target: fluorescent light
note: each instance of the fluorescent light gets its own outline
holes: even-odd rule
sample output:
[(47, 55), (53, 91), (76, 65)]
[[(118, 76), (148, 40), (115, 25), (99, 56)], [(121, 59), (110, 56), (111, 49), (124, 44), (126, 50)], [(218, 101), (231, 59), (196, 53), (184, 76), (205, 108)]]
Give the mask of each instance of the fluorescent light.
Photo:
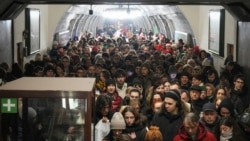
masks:
[(102, 15), (104, 18), (115, 19), (131, 19), (142, 16), (142, 14), (140, 10), (131, 10), (130, 8), (130, 12), (127, 12), (127, 10), (112, 10), (104, 11), (103, 10)]

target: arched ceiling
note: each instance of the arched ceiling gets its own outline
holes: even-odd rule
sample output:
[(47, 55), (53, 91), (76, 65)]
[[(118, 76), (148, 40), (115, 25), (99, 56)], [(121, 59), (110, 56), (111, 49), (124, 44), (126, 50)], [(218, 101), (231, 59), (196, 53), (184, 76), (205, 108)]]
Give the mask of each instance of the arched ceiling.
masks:
[[(129, 8), (132, 9), (140, 9), (142, 12), (144, 16), (161, 15), (167, 14), (175, 12), (179, 12), (174, 10), (170, 7), (175, 7), (175, 5), (129, 5)], [(94, 12), (94, 15), (96, 15), (100, 16), (102, 13), (104, 11), (108, 9), (127, 9), (128, 7), (128, 5), (126, 4), (122, 5), (93, 5), (92, 8)], [(88, 14), (90, 7), (90, 5), (72, 5), (68, 11), (68, 12), (72, 13), (81, 14)]]
[[(118, 10), (123, 9), (138, 9), (142, 12), (142, 16), (129, 20), (136, 28), (143, 28), (146, 33), (151, 30), (155, 32), (164, 34), (169, 38), (173, 39), (175, 31), (179, 31), (184, 32), (190, 34), (193, 38), (193, 31), (187, 20), (181, 11), (178, 6), (174, 5), (92, 5), (92, 7), (89, 5), (73, 5), (67, 10), (59, 23), (55, 33), (62, 32), (66, 30), (69, 30), (71, 34), (71, 37), (77, 36), (83, 32), (86, 31), (92, 32), (94, 35), (96, 31), (96, 27), (101, 28), (105, 26), (105, 22), (109, 19), (103, 18), (102, 14), (105, 10), (116, 9)], [(93, 11), (93, 15), (89, 15), (89, 11), (91, 8)], [(118, 19), (120, 23), (127, 20), (122, 20)], [(133, 15), (133, 11), (129, 14)], [(113, 19), (116, 23), (115, 19)]]

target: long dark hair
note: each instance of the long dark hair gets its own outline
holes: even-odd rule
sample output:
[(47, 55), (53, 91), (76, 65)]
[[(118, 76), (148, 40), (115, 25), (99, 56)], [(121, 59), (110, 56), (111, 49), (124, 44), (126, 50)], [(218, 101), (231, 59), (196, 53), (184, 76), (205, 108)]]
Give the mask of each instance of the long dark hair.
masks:
[(123, 109), (122, 114), (124, 118), (126, 112), (130, 112), (134, 115), (135, 119), (135, 123), (133, 124), (138, 125), (140, 122), (140, 115), (136, 110), (135, 108), (131, 106), (127, 106), (127, 107)]
[(111, 100), (107, 95), (103, 94), (101, 96), (100, 94), (97, 98), (95, 107), (96, 109), (96, 114), (98, 115), (102, 115), (102, 113), (101, 112), (104, 107), (108, 105), (110, 108), (111, 110), (112, 105), (112, 101)]

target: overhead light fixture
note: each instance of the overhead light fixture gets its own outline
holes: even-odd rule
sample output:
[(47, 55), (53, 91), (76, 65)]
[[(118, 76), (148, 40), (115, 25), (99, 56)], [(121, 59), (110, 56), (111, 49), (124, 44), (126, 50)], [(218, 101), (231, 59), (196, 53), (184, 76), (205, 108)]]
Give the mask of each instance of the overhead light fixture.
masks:
[(89, 15), (93, 15), (92, 4), (90, 6)]

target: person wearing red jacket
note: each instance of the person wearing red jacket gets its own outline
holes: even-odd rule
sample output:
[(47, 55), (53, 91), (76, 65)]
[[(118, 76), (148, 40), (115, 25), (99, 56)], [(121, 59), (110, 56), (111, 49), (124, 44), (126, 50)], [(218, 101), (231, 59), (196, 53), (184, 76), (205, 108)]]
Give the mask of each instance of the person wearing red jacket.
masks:
[(112, 111), (115, 112), (119, 111), (119, 108), (123, 101), (122, 97), (120, 96), (119, 95), (116, 89), (116, 85), (115, 80), (111, 79), (107, 79), (106, 82), (106, 94), (111, 98), (112, 102)]
[(169, 43), (168, 42), (162, 50), (162, 51), (164, 54), (168, 54), (168, 53), (172, 55), (172, 51), (173, 51), (171, 47), (172, 45)]
[(158, 42), (160, 41), (156, 40), (154, 43), (154, 48), (158, 51), (162, 51), (163, 47), (163, 45)]
[(177, 134), (174, 138), (173, 141), (217, 141), (217, 140), (214, 134), (208, 131), (203, 124), (199, 122), (199, 116), (198, 116), (194, 113), (191, 112), (191, 113), (186, 114), (183, 121), (183, 125), (179, 128), (179, 130)]

